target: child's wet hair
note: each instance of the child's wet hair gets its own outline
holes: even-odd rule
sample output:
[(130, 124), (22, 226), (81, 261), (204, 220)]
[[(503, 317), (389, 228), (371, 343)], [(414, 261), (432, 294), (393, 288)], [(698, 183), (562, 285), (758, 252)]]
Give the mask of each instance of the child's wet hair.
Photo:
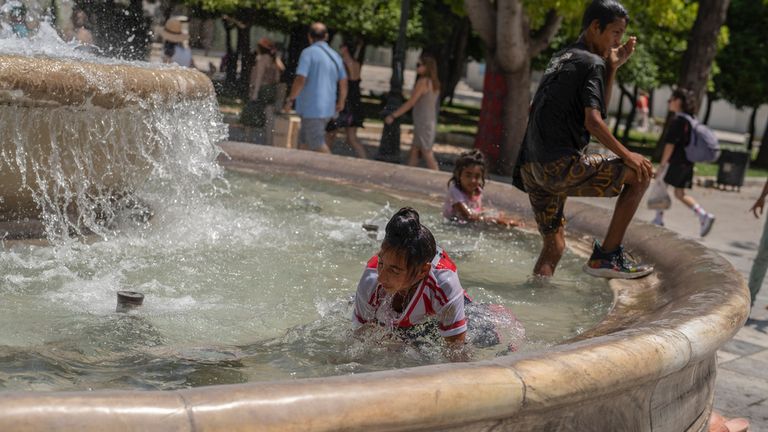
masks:
[(404, 254), (408, 271), (412, 271), (424, 264), (431, 261), (437, 252), (435, 240), (431, 232), (428, 228), (421, 224), (418, 212), (414, 209), (410, 207), (404, 207), (399, 210), (389, 221), (386, 226), (385, 233), (385, 237), (382, 243), (382, 249), (393, 249)]
[(448, 182), (448, 186), (452, 183), (456, 184), (456, 186), (460, 188), (460, 179), (461, 173), (465, 168), (477, 165), (483, 168), (482, 188), (485, 186), (486, 169), (486, 161), (482, 152), (478, 150), (472, 150), (461, 153), (454, 163), (454, 168), (452, 176)]

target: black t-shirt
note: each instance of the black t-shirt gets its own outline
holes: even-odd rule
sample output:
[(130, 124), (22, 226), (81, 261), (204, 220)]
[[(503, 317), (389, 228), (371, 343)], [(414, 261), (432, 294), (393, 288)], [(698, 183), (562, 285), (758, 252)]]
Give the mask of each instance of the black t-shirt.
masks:
[(674, 144), (674, 149), (669, 161), (670, 164), (692, 164), (687, 158), (685, 152), (685, 148), (688, 144), (690, 140), (691, 126), (687, 119), (678, 115), (671, 122), (666, 133), (664, 141), (665, 144)]
[(525, 161), (540, 162), (549, 162), (566, 156), (579, 154), (589, 142), (590, 136), (584, 125), (585, 121), (585, 108), (591, 107), (599, 110), (604, 119), (606, 115), (604, 99), (606, 67), (603, 58), (589, 51), (583, 43), (577, 43), (557, 53), (552, 57), (542, 78), (530, 108), (529, 120), (523, 144)]

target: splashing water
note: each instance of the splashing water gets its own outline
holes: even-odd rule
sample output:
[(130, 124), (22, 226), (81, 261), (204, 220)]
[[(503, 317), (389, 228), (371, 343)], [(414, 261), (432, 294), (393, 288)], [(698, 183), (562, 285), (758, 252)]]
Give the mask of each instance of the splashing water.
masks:
[[(46, 236), (53, 241), (60, 241), (70, 235), (81, 236), (92, 232), (105, 239), (114, 233), (114, 223), (127, 208), (136, 209), (142, 206), (135, 196), (144, 185), (167, 184), (174, 190), (169, 198), (188, 195), (192, 188), (215, 185), (222, 173), (214, 160), (219, 151), (215, 144), (226, 138), (226, 126), (222, 123), (216, 100), (211, 96), (205, 100), (153, 95), (144, 99), (130, 98), (124, 106), (108, 109), (93, 106), (87, 101), (82, 105), (69, 106), (53, 105), (44, 101), (18, 104), (12, 102), (0, 104), (0, 172), (17, 176), (18, 182), (5, 181), (0, 190), (5, 197), (17, 194), (31, 197), (44, 225)], [(123, 83), (120, 79), (89, 70), (91, 64), (119, 64), (148, 67), (148, 63), (101, 59), (77, 49), (77, 45), (62, 42), (47, 22), (42, 22), (38, 31), (32, 39), (0, 38), (0, 53), (40, 57), (54, 56), (71, 65), (75, 64), (85, 81), (107, 94), (120, 94)], [(4, 219), (26, 217), (33, 211), (8, 201)], [(4, 100), (22, 100), (25, 95), (7, 91)]]

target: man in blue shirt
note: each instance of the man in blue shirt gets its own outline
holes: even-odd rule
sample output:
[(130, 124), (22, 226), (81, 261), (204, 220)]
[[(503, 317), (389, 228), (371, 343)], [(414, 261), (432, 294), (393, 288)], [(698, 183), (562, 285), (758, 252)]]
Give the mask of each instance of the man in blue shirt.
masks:
[(347, 92), (347, 77), (341, 57), (327, 44), (328, 34), (326, 26), (318, 21), (311, 25), (308, 34), (310, 45), (302, 51), (291, 90), (287, 99), (285, 110), (287, 111), (292, 103), (296, 102), (295, 108), (301, 119), (301, 128), (299, 134), (299, 148), (326, 153), (331, 153), (325, 142), (325, 129), (328, 121), (344, 108)]

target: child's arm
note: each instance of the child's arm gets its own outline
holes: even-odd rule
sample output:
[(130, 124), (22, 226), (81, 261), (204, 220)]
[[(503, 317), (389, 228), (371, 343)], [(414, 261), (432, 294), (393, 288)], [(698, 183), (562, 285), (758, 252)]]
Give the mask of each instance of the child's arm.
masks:
[(467, 362), (471, 360), (471, 352), (466, 342), (466, 331), (462, 333), (454, 336), (445, 337), (446, 347), (445, 355), (451, 362)]
[(458, 202), (453, 205), (454, 211), (466, 220), (476, 222), (484, 222), (513, 227), (521, 224), (514, 219), (506, 216), (501, 213), (495, 216), (491, 216), (487, 215), (482, 212), (476, 212), (471, 209), (463, 202)]

